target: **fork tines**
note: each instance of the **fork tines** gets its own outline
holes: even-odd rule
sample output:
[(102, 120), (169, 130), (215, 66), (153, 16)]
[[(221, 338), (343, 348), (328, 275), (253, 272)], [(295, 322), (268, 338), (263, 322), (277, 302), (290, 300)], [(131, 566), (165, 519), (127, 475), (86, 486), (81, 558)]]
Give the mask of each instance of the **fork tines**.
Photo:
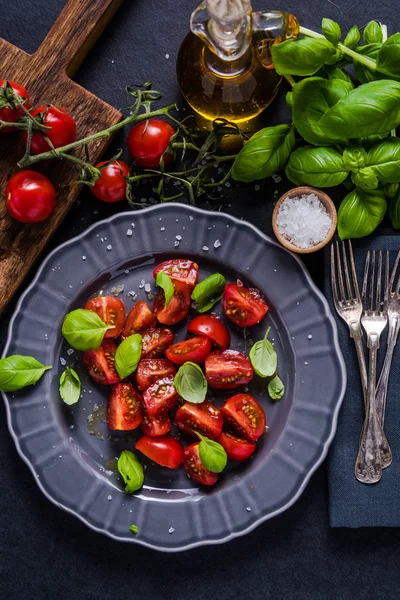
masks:
[(386, 261), (383, 299), (382, 303), (382, 279), (383, 257), (383, 252), (379, 250), (378, 257), (377, 275), (375, 279), (376, 263), (376, 252), (374, 249), (372, 252), (368, 250), (365, 265), (361, 297), (365, 313), (377, 313), (381, 314), (386, 313), (388, 300), (389, 288), (389, 251), (386, 252)]
[[(348, 239), (348, 249), (351, 274), (351, 281), (350, 278), (345, 242), (342, 242), (342, 252), (340, 252), (340, 246), (338, 241), (331, 246), (331, 276), (333, 297), (335, 306), (337, 309), (345, 304), (353, 302), (361, 303), (361, 299), (358, 284), (351, 241)], [(344, 277), (346, 285), (347, 295), (345, 291), (343, 276), (344, 269)], [(335, 258), (335, 246), (336, 248), (336, 261)], [(343, 263), (343, 270), (342, 269), (342, 261)]]

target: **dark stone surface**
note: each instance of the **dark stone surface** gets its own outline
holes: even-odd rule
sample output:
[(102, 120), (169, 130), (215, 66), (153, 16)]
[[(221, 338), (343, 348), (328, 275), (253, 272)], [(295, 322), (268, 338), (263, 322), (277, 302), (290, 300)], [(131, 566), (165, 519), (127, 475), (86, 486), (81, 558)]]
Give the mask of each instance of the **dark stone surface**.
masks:
[[(0, 596), (12, 600), (32, 599), (39, 600), (67, 599), (156, 598), (238, 598), (341, 599), (398, 598), (400, 584), (399, 565), (400, 534), (398, 529), (331, 529), (328, 524), (326, 471), (324, 465), (314, 476), (299, 502), (283, 515), (263, 525), (249, 535), (222, 546), (204, 548), (179, 555), (164, 555), (138, 547), (119, 544), (91, 531), (78, 521), (49, 503), (37, 487), (28, 469), (18, 456), (7, 429), (4, 407), (0, 405), (0, 456), (2, 480), (0, 499)], [(165, 104), (178, 99), (178, 90), (174, 72), (174, 65), (180, 41), (186, 32), (190, 13), (196, 3), (188, 0), (126, 0), (108, 29), (87, 58), (76, 77), (78, 82), (116, 107), (126, 106), (127, 102), (123, 87), (152, 79), (155, 88), (163, 91)], [(285, 6), (254, 1), (254, 8), (284, 8), (295, 13), (306, 26), (316, 29), (322, 16), (338, 19), (344, 28), (356, 23), (361, 27), (373, 17), (386, 22), (392, 34), (398, 15), (396, 3), (391, 0), (374, 1), (366, 4), (356, 1), (289, 0)], [(36, 50), (64, 3), (64, 0), (15, 0), (8, 4), (3, 0), (1, 8), (0, 35), (29, 52)], [(270, 221), (274, 189), (286, 190), (290, 186), (284, 180), (278, 187), (269, 179), (257, 193), (251, 185), (233, 196), (225, 210), (253, 222), (266, 232), (271, 233)], [(117, 208), (97, 201), (85, 191), (53, 239), (52, 247), (75, 235), (92, 223), (113, 213)], [(266, 123), (278, 122), (287, 116), (282, 100), (283, 92), (266, 115)], [(322, 257), (314, 256), (306, 262), (316, 281), (322, 283), (323, 268)], [(0, 342), (3, 347), (12, 306), (0, 323)], [(120, 147), (124, 140), (119, 136), (112, 147)]]

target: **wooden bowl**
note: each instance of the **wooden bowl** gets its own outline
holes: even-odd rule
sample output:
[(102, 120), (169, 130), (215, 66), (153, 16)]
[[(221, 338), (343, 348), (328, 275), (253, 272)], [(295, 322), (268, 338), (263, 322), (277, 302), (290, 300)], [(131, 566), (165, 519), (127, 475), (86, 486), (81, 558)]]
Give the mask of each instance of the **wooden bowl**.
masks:
[[(274, 209), (272, 217), (272, 224), (274, 233), (279, 242), (290, 251), (302, 254), (308, 254), (319, 250), (329, 243), (335, 232), (337, 224), (337, 213), (335, 205), (328, 195), (318, 189), (307, 186), (302, 186), (291, 189), (280, 197)], [(280, 234), (277, 224), (277, 216), (280, 205), (287, 197), (292, 198), (297, 196), (308, 195), (312, 193), (315, 194), (326, 209), (326, 210), (332, 221), (331, 226), (325, 239), (317, 245), (307, 248), (299, 248), (293, 244), (283, 236)]]

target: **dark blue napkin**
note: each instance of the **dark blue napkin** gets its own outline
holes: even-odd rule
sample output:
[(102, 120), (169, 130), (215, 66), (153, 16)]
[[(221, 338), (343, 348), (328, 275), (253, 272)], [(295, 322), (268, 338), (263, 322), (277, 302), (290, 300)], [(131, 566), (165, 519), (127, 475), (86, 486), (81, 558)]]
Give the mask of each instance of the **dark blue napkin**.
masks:
[[(353, 528), (377, 526), (400, 527), (400, 351), (397, 346), (394, 353), (386, 406), (384, 429), (393, 454), (392, 466), (384, 470), (381, 481), (374, 485), (366, 485), (357, 481), (354, 474), (354, 468), (364, 413), (362, 390), (357, 359), (353, 341), (349, 337), (347, 325), (338, 317), (333, 305), (330, 278), (330, 248), (327, 248), (325, 256), (325, 293), (338, 325), (340, 345), (343, 353), (348, 375), (347, 389), (339, 417), (336, 436), (332, 444), (328, 458), (329, 510), (330, 526), (335, 527), (349, 527)], [(379, 249), (391, 251), (391, 266), (400, 247), (400, 235), (380, 235), (353, 242), (354, 255), (359, 279), (360, 291), (366, 253), (368, 249)], [(386, 346), (386, 331), (378, 354), (379, 370), (383, 362)], [(363, 334), (364, 346), (367, 337)]]

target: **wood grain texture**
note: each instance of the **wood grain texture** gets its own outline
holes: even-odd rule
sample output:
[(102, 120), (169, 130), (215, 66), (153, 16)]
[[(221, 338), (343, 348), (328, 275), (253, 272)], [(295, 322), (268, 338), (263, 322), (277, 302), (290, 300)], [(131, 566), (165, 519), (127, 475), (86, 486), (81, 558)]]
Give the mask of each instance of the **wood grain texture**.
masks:
[[(61, 106), (73, 115), (77, 123), (78, 139), (117, 123), (122, 117), (121, 113), (74, 82), (70, 78), (94, 42), (101, 33), (123, 0), (68, 0), (55, 23), (40, 47), (34, 54), (30, 55), (0, 38), (0, 78), (18, 81), (27, 88), (30, 94), (32, 106), (43, 104), (53, 104)], [(24, 151), (20, 133), (1, 134), (0, 146), (0, 315), (50, 238), (60, 224), (80, 192), (80, 186), (70, 184), (78, 178), (76, 168), (68, 161), (63, 162), (56, 160), (35, 164), (34, 169), (43, 173), (51, 179), (57, 189), (57, 208), (52, 217), (43, 223), (24, 225), (13, 220), (7, 214), (4, 201), (6, 184), (10, 177), (18, 171), (17, 163), (23, 155)], [(109, 143), (110, 138), (90, 144), (90, 157), (93, 162), (98, 160)]]

